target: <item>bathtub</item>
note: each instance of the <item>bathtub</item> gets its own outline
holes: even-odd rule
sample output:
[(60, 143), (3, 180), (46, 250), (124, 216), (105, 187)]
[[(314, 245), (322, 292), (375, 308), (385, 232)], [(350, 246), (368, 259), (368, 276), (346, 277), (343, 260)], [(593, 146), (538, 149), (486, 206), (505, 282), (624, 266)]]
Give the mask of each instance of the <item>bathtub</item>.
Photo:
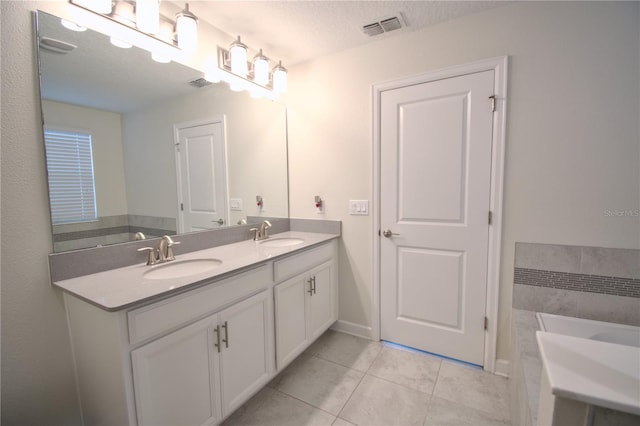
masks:
[(593, 340), (635, 347), (640, 347), (640, 327), (633, 326), (564, 316), (537, 312), (536, 316), (540, 330), (548, 332)]
[[(625, 419), (625, 424), (640, 424), (640, 327), (541, 313), (536, 313), (536, 318), (541, 331), (535, 332), (543, 368), (540, 384), (540, 392), (537, 421), (541, 424), (562, 424), (566, 425), (607, 424), (607, 422), (593, 421), (593, 417), (601, 407), (615, 411), (617, 416)], [(563, 422), (555, 422), (560, 418), (565, 418)]]

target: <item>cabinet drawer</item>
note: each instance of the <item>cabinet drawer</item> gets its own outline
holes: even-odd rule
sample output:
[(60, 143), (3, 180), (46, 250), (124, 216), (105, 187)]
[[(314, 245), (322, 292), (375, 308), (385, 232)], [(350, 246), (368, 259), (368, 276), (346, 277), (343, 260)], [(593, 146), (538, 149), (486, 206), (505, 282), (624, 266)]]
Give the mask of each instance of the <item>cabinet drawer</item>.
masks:
[(128, 312), (129, 342), (134, 344), (194, 320), (206, 314), (214, 311), (230, 303), (249, 296), (258, 291), (267, 287), (272, 281), (272, 264), (268, 263), (251, 270), (175, 297)]
[(274, 263), (274, 278), (276, 282), (279, 282), (308, 271), (312, 268), (324, 262), (333, 258), (335, 249), (335, 240), (323, 245), (275, 262)]

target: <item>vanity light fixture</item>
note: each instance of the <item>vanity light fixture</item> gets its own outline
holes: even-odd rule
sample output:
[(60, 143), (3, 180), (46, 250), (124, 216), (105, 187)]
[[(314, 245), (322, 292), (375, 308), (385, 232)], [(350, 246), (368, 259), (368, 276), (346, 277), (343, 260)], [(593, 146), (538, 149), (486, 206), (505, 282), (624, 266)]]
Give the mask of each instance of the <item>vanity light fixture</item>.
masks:
[(246, 77), (248, 73), (247, 58), (247, 47), (240, 39), (240, 35), (230, 46), (229, 51), (229, 57), (231, 65), (231, 72), (242, 77)]
[(146, 33), (155, 34), (159, 32), (160, 26), (160, 19), (159, 0), (136, 0), (135, 7), (136, 27), (141, 31)]
[(227, 50), (218, 46), (218, 54), (217, 61), (205, 75), (205, 79), (212, 82), (223, 80), (230, 85), (231, 90), (238, 91), (248, 91), (253, 98), (264, 98), (275, 100), (278, 94), (286, 91), (287, 69), (280, 63), (269, 73), (269, 60), (260, 49), (251, 61), (247, 61), (247, 46), (238, 37)]
[(191, 53), (196, 50), (198, 45), (197, 24), (198, 19), (189, 9), (189, 5), (187, 2), (184, 9), (176, 14), (176, 18), (175, 31), (177, 35), (178, 45), (181, 49)]
[(177, 48), (187, 53), (193, 53), (197, 48), (198, 43), (197, 24), (198, 18), (190, 10), (187, 2), (184, 9), (175, 15), (175, 20), (160, 15), (159, 0), (102, 0), (68, 0), (71, 4), (81, 7), (151, 38), (146, 39), (126, 30), (122, 31), (122, 36), (112, 28), (109, 31), (111, 35), (127, 43), (131, 42), (136, 45), (152, 52), (156, 56), (160, 50), (162, 56), (167, 57), (180, 54), (167, 49), (165, 46), (154, 43), (151, 39), (159, 41), (172, 47)]

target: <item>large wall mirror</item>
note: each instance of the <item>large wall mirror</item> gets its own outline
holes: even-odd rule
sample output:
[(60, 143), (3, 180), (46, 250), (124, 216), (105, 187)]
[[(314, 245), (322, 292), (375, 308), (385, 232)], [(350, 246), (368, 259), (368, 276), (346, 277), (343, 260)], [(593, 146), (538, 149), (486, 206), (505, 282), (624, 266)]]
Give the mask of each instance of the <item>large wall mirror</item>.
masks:
[[(107, 36), (90, 30), (74, 32), (62, 25), (58, 17), (39, 11), (37, 17), (42, 102), (53, 229), (54, 251), (58, 252), (130, 241), (142, 233), (148, 237), (211, 229), (277, 217), (288, 217), (287, 146), (286, 107), (271, 100), (251, 98), (247, 92), (232, 92), (225, 83), (207, 84), (200, 72), (176, 63), (159, 63), (153, 60), (150, 53), (136, 47), (122, 48), (114, 46)], [(68, 183), (66, 173), (82, 175), (83, 183)], [(81, 143), (88, 145), (88, 154), (82, 154)], [(85, 198), (77, 200), (78, 192)]]

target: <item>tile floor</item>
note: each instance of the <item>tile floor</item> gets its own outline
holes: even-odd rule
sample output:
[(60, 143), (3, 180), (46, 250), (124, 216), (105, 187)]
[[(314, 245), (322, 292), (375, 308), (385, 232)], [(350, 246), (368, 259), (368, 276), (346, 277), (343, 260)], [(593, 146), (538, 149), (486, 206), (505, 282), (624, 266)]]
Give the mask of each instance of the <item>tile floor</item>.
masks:
[(243, 425), (328, 425), (342, 426), (433, 425), (509, 425), (508, 387), (506, 378), (487, 373), (479, 369), (425, 354), (408, 351), (342, 333), (329, 330), (263, 389), (224, 422), (222, 426)]

